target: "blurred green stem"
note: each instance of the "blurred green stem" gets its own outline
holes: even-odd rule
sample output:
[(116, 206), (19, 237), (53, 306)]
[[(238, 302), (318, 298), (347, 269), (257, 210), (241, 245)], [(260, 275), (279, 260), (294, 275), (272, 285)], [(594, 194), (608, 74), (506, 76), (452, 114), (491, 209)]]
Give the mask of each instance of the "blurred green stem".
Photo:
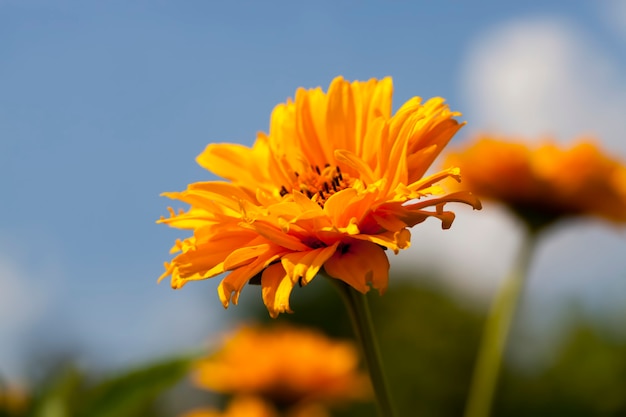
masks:
[(531, 230), (526, 234), (516, 263), (512, 271), (504, 281), (495, 298), (486, 321), (483, 335), (479, 349), (466, 407), (464, 417), (489, 417), (499, 373), (503, 358), (508, 336), (520, 296), (522, 292), (536, 243), (538, 230)]
[(328, 277), (332, 283), (336, 286), (340, 293), (348, 311), (356, 337), (361, 346), (365, 361), (369, 372), (376, 398), (380, 417), (392, 417), (396, 415), (394, 411), (388, 386), (383, 369), (376, 337), (374, 330), (367, 298), (365, 294), (360, 293), (347, 284), (340, 280), (330, 277)]

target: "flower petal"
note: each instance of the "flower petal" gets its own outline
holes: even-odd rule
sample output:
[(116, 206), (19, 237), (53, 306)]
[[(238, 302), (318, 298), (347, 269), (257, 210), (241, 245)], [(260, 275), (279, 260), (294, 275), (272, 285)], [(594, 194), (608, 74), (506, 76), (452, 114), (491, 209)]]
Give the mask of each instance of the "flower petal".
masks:
[(345, 149), (339, 149), (335, 151), (335, 156), (337, 160), (343, 163), (357, 171), (361, 180), (365, 181), (367, 184), (371, 184), (375, 182), (377, 178), (371, 168), (360, 158), (356, 155), (349, 151)]
[(256, 221), (249, 226), (258, 232), (262, 236), (276, 244), (293, 251), (302, 251), (307, 250), (310, 248), (304, 244), (296, 237), (290, 234), (285, 233), (280, 229), (266, 223), (260, 221)]
[(355, 126), (356, 122), (355, 117), (354, 100), (352, 88), (349, 82), (340, 77), (336, 77), (331, 83), (327, 94), (328, 100), (326, 118), (326, 127), (327, 137), (332, 139), (334, 146), (338, 149), (343, 149), (351, 151), (355, 150)]
[(396, 255), (400, 249), (406, 249), (410, 247), (411, 232), (405, 228), (396, 232), (391, 231), (384, 233), (373, 235), (363, 234), (352, 236), (356, 239), (372, 242), (380, 246), (393, 250)]
[(229, 303), (232, 299), (233, 304), (237, 304), (239, 295), (244, 285), (252, 278), (281, 256), (284, 253), (282, 248), (276, 247), (271, 247), (267, 252), (261, 255), (249, 264), (240, 267), (234, 270), (222, 280), (218, 287), (218, 294), (224, 306), (228, 307)]
[(294, 283), (298, 282), (302, 285), (308, 284), (317, 274), (319, 270), (328, 259), (333, 255), (339, 243), (337, 241), (334, 245), (305, 252), (296, 252), (290, 253), (282, 257), (281, 261), (287, 274)]
[(251, 189), (257, 189), (256, 185), (262, 185), (265, 177), (259, 167), (258, 160), (255, 150), (238, 144), (209, 144), (205, 149), (196, 159), (197, 163), (204, 168), (220, 177), (230, 180), (238, 184), (245, 184)]
[(325, 271), (332, 277), (342, 280), (360, 292), (365, 293), (369, 290), (369, 284), (383, 294), (387, 288), (388, 282), (389, 261), (382, 248), (376, 244), (365, 241), (355, 240), (345, 245), (344, 250), (337, 250), (334, 254), (324, 265)]
[(261, 280), (262, 290), (262, 297), (271, 317), (276, 318), (280, 313), (287, 312), (292, 313), (289, 304), (289, 298), (294, 284), (285, 271), (281, 263), (276, 263), (266, 268), (263, 272)]

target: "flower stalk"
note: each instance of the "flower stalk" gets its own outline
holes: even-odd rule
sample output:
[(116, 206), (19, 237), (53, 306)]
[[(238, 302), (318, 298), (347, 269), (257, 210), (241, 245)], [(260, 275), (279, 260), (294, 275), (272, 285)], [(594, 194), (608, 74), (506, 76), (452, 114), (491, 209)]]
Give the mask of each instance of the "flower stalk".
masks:
[(501, 286), (494, 300), (487, 318), (472, 378), (464, 417), (486, 417), (490, 415), (499, 374), (511, 327), (520, 297), (522, 293), (536, 244), (538, 231), (537, 229), (530, 228), (522, 243), (516, 264)]
[(380, 417), (392, 417), (396, 416), (392, 403), (390, 392), (383, 368), (377, 340), (374, 329), (367, 297), (367, 295), (357, 291), (349, 285), (340, 280), (328, 277), (338, 290), (348, 311), (354, 332), (362, 351), (374, 390)]

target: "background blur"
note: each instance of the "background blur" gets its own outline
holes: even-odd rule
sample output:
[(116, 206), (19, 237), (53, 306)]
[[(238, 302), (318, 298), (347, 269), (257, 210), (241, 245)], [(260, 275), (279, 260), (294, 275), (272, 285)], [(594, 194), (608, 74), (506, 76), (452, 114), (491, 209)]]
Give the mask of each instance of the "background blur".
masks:
[[(181, 190), (190, 182), (214, 179), (193, 161), (209, 142), (235, 142), (251, 145), (257, 131), (267, 131), (271, 108), (293, 95), (298, 86), (326, 88), (335, 75), (362, 80), (390, 75), (395, 80), (394, 109), (413, 96), (441, 96), (468, 121), (452, 146), (482, 131), (538, 138), (549, 133), (565, 144), (586, 133), (598, 137), (606, 150), (626, 159), (626, 1), (591, 1), (459, 2), (221, 2), (0, 0), (0, 189), (4, 195), (0, 219), (0, 375), (10, 380), (25, 381), (41, 363), (69, 355), (87, 369), (115, 369), (201, 346), (208, 336), (225, 328), (262, 303), (258, 287), (247, 287), (240, 306), (224, 311), (215, 292), (218, 279), (193, 284), (174, 292), (167, 283), (155, 284), (173, 241), (183, 233), (154, 223), (170, 203), (160, 192)], [(579, 332), (602, 341), (598, 346), (624, 346), (626, 309), (626, 233), (601, 222), (588, 221), (563, 226), (541, 242), (512, 340), (509, 364), (529, 376), (548, 371), (569, 358), (562, 349)], [(434, 220), (413, 229), (413, 248), (392, 259), (392, 287), (406, 285), (429, 294), (431, 302), (439, 297), (477, 320), (512, 261), (519, 241), (519, 227), (502, 209), (488, 204), (481, 213), (459, 208), (455, 226), (444, 232)], [(376, 302), (388, 309), (401, 309), (404, 301), (385, 296)], [(295, 317), (311, 308), (294, 298)], [(474, 354), (468, 347), (462, 354), (470, 364)], [(440, 312), (423, 313), (436, 322)], [(445, 338), (441, 343), (464, 343)], [(460, 324), (458, 332), (472, 329)]]

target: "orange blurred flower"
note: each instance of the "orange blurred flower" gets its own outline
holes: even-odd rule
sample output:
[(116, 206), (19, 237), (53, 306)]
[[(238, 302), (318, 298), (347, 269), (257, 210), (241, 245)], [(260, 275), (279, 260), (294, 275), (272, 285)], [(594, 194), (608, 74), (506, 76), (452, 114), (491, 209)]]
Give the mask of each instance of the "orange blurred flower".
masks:
[(193, 410), (180, 417), (278, 417), (278, 414), (275, 408), (270, 404), (260, 398), (251, 396), (242, 396), (232, 399), (224, 412), (213, 409), (201, 409)]
[(308, 284), (323, 267), (327, 274), (348, 284), (364, 294), (372, 286), (382, 294), (387, 287), (389, 263), (383, 248), (396, 252), (410, 245), (410, 228), (432, 216), (440, 219), (444, 228), (450, 227), (455, 214), (443, 210), (447, 202), (463, 202), (479, 208), (479, 203), (471, 194), (464, 192), (448, 194), (437, 183), (448, 178), (459, 179), (459, 170), (453, 167), (422, 179), (433, 161), (462, 125), (441, 98), (434, 98), (423, 104), (418, 96), (409, 100), (395, 114), (391, 115), (392, 83), (390, 78), (351, 83), (338, 76), (331, 84), (328, 91), (298, 89), (295, 98), (275, 107), (271, 117), (269, 134), (259, 133), (253, 148), (232, 144), (210, 144), (196, 160), (200, 165), (226, 180), (190, 184), (186, 191), (163, 194), (191, 205), (190, 210), (177, 213), (170, 209), (171, 217), (159, 220), (174, 227), (193, 230), (193, 236), (177, 243), (171, 251), (178, 254), (166, 267), (161, 279), (170, 276), (172, 288), (180, 288), (188, 281), (210, 278), (229, 271), (217, 290), (224, 306), (237, 302), (241, 289), (252, 279), (261, 283), (264, 301), (272, 317), (289, 310), (289, 296), (294, 286)]
[(368, 399), (372, 393), (367, 375), (358, 371), (358, 353), (353, 344), (346, 341), (333, 341), (317, 331), (282, 326), (268, 329), (256, 327), (243, 327), (233, 334), (215, 354), (198, 362), (194, 380), (198, 386), (208, 390), (230, 394), (256, 395), (271, 400), (274, 404), (289, 405), (308, 403), (326, 403)]
[(463, 173), (462, 188), (470, 190), (480, 197), (496, 200), (504, 203), (533, 226), (542, 226), (562, 218), (583, 215), (594, 216), (621, 223), (626, 222), (626, 168), (621, 162), (606, 155), (592, 142), (582, 141), (565, 150), (550, 142), (534, 147), (522, 142), (511, 142), (489, 137), (482, 137), (471, 145), (458, 149), (447, 156), (446, 163), (458, 165)]
[(279, 413), (274, 406), (258, 397), (250, 396), (235, 396), (229, 403), (225, 411), (221, 412), (214, 409), (196, 409), (182, 415), (181, 417), (277, 417), (281, 416), (288, 417), (330, 417), (328, 410), (319, 404), (306, 404), (289, 408), (282, 413)]
[(29, 395), (27, 391), (19, 385), (11, 384), (3, 384), (0, 380), (0, 416), (5, 416), (20, 415), (24, 413), (27, 408), (29, 401)]

